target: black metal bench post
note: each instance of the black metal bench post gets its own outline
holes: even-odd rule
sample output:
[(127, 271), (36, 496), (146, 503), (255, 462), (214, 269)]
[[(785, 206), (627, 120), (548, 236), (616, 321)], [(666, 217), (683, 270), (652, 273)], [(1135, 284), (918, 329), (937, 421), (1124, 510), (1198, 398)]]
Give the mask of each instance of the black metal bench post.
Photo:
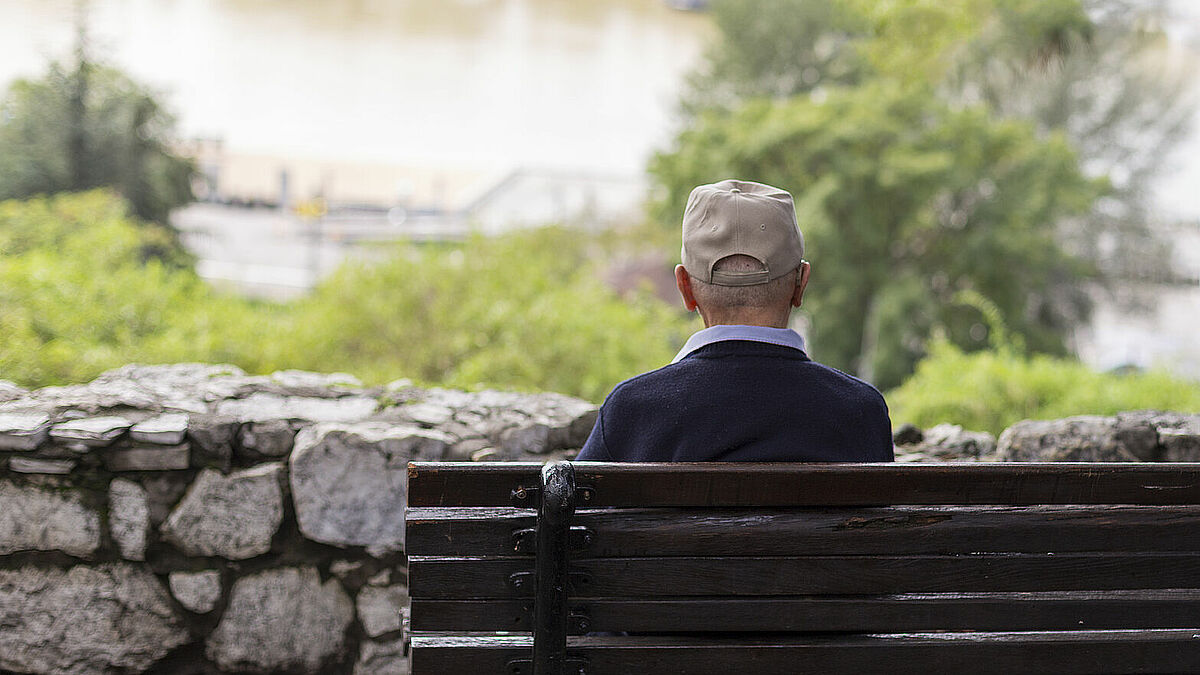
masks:
[(533, 675), (565, 675), (567, 662), (566, 643), (569, 618), (568, 602), (570, 525), (576, 504), (576, 492), (573, 466), (567, 460), (546, 464), (541, 471), (541, 495), (536, 528), (536, 545), (533, 650)]

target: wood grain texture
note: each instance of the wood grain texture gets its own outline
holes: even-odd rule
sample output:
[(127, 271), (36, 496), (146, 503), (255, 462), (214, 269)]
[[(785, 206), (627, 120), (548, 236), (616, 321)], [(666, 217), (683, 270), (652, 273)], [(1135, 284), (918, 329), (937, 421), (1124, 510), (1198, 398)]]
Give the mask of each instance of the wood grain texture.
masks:
[[(878, 594), (887, 593), (1200, 588), (1200, 555), (1193, 553), (1109, 554), (1001, 554), (974, 556), (870, 556), (601, 558), (572, 561), (571, 572), (586, 574), (587, 581), (573, 585), (571, 597), (623, 596), (627, 597), (832, 594)], [(530, 560), (518, 558), (473, 559), (409, 556), (410, 595), (415, 598), (444, 599), (511, 598), (518, 595), (506, 582), (512, 573), (531, 570)]]
[[(725, 675), (731, 673), (753, 673), (757, 675), (788, 675), (799, 673), (914, 673), (922, 675), (947, 673), (1010, 674), (1180, 673), (1195, 672), (1200, 660), (1200, 641), (1195, 630), (1162, 630), (988, 633), (928, 633), (828, 637), (708, 638), (627, 637), (623, 638), (577, 637), (568, 642), (569, 653), (587, 659), (586, 675), (627, 675), (631, 673), (654, 673), (664, 675)], [(508, 661), (528, 654), (529, 640), (511, 637), (428, 637), (412, 636), (412, 673), (504, 673)]]
[[(879, 554), (1009, 552), (1149, 551), (1200, 551), (1200, 506), (1169, 507), (1072, 505), (1019, 507), (975, 506), (842, 508), (748, 509), (598, 509), (578, 512), (572, 524), (584, 526), (595, 532), (590, 546), (580, 554), (592, 557), (731, 555)], [(425, 555), (452, 556), (512, 555), (512, 531), (535, 526), (534, 519), (525, 508), (411, 508), (406, 516), (408, 549)]]
[[(1200, 626), (1200, 589), (1170, 589), (1142, 591), (1095, 591), (1023, 593), (970, 593), (724, 598), (577, 598), (571, 602), (571, 611), (588, 617), (588, 631), (697, 632), (781, 631), (790, 632), (905, 632), (939, 630), (1015, 631), (1022, 630), (1084, 630), (1118, 628), (1176, 628)], [(418, 631), (530, 631), (531, 604), (529, 600), (412, 600), (412, 629)]]
[[(1200, 464), (1004, 463), (933, 465), (864, 464), (726, 463), (630, 464), (580, 462), (576, 464), (576, 482), (595, 488), (594, 498), (580, 507), (617, 506), (662, 507), (716, 506), (867, 506), (939, 504), (950, 505), (1127, 504), (1200, 505)], [(537, 484), (538, 463), (416, 463), (409, 464), (409, 506), (510, 506), (513, 489)]]
[[(645, 465), (575, 463), (577, 482), (594, 490), (571, 524), (590, 528), (593, 543), (572, 555), (568, 608), (589, 621), (582, 631), (715, 633), (711, 636), (572, 637), (571, 652), (587, 659), (586, 675), (638, 673), (1033, 673), (1200, 672), (1200, 464), (1009, 464), (937, 465), (689, 464)], [(533, 557), (513, 550), (512, 531), (534, 526), (532, 510), (511, 508), (512, 491), (537, 484), (538, 464), (414, 464), (410, 468), (407, 544), (414, 630), (529, 631), (532, 589), (511, 586), (510, 575), (533, 570)], [(414, 635), (412, 661), (415, 674), (508, 672), (508, 661), (531, 656), (527, 636)], [(740, 631), (757, 631), (746, 639), (729, 636)]]

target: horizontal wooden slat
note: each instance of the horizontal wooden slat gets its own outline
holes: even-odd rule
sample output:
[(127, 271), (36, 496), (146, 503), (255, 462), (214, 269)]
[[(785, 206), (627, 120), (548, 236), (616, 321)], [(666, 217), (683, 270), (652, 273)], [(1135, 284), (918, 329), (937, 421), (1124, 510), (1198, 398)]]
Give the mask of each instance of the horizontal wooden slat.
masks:
[[(585, 573), (588, 580), (571, 588), (570, 597), (627, 596), (656, 596), (785, 595), (846, 593), (861, 594), (939, 592), (1145, 589), (1157, 588), (1200, 588), (1200, 555), (1194, 553), (1082, 554), (1002, 554), (975, 556), (878, 556), (603, 558), (573, 560), (570, 571)], [(507, 582), (513, 573), (532, 570), (532, 560), (521, 558), (470, 559), (409, 556), (410, 595), (415, 598), (448, 599), (506, 598), (516, 595)]]
[[(832, 638), (806, 637), (774, 637), (756, 640), (643, 637), (608, 638), (580, 637), (569, 639), (568, 653), (586, 658), (586, 675), (627, 675), (631, 673), (681, 674), (696, 675), (739, 673), (778, 675), (801, 673), (956, 673), (990, 674), (1173, 673), (1195, 672), (1200, 660), (1200, 640), (1195, 629), (1181, 630), (1102, 631), (1022, 633), (959, 633), (855, 636)], [(509, 661), (529, 657), (530, 639), (518, 636), (482, 637), (441, 637), (413, 635), (411, 648), (413, 675), (453, 673), (509, 673)]]
[[(636, 464), (576, 462), (576, 482), (594, 487), (594, 498), (584, 506), (686, 507), (691, 506), (878, 506), (898, 504), (997, 504), (1006, 505), (1067, 504), (1200, 504), (1200, 463), (1164, 464), (1041, 464), (1007, 463), (924, 465), (868, 464), (754, 464), (718, 463)], [(514, 488), (536, 484), (540, 464), (498, 463), (413, 463), (409, 465), (409, 506), (509, 506)]]
[[(938, 630), (1062, 630), (1200, 627), (1200, 589), (1170, 589), (1166, 590), (1015, 593), (961, 593), (872, 596), (811, 596), (720, 599), (691, 597), (651, 599), (597, 598), (572, 600), (571, 611), (588, 617), (587, 631), (680, 632), (786, 631), (791, 632), (904, 632)], [(531, 631), (531, 600), (412, 600), (412, 630), (420, 631)]]
[[(581, 555), (596, 557), (734, 555), (877, 554), (1007, 552), (1146, 551), (1200, 551), (1200, 506), (1068, 506), (1005, 507), (989, 506), (759, 509), (605, 509), (578, 511), (572, 523), (593, 529), (592, 543)], [(512, 531), (534, 526), (534, 518), (527, 509), (488, 507), (427, 507), (408, 510), (406, 539), (409, 550), (430, 556), (476, 556), (513, 554)]]

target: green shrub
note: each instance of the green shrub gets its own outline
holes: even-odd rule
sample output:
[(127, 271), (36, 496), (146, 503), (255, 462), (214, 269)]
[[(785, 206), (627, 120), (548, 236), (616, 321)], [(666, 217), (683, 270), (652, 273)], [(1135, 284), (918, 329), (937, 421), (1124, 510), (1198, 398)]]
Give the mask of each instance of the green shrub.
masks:
[(1200, 384), (1181, 380), (1162, 372), (1123, 374), (1097, 372), (1076, 361), (1042, 355), (1027, 357), (1005, 348), (966, 353), (944, 340), (938, 340), (910, 378), (887, 395), (893, 424), (909, 423), (925, 428), (944, 422), (958, 424), (969, 429), (984, 430), (997, 434), (1012, 423), (1024, 419), (1052, 419), (1084, 414), (1113, 414), (1122, 410), (1157, 409), (1191, 412), (1200, 411)]
[[(89, 379), (103, 371), (131, 362), (162, 362), (222, 359), (226, 355), (253, 368), (255, 344), (247, 340), (243, 326), (261, 326), (272, 319), (270, 309), (215, 293), (189, 268), (182, 266), (188, 257), (173, 248), (160, 227), (139, 222), (128, 215), (126, 204), (109, 192), (97, 191), (0, 204), (0, 377), (30, 386), (58, 384)], [(147, 255), (147, 248), (165, 252), (167, 256)]]
[(554, 390), (598, 401), (620, 380), (666, 363), (693, 328), (680, 312), (647, 295), (624, 301), (599, 282), (591, 261), (602, 252), (577, 231), (546, 227), (487, 239), (477, 235), (461, 246), (400, 246), (384, 263), (348, 265), (320, 286), (312, 297), (301, 302), (294, 313), (296, 337), (286, 359), (317, 370), (348, 370), (375, 382), (402, 376), (425, 382), (464, 387), (483, 385)]
[(351, 372), (373, 385), (404, 377), (423, 383), (463, 387), (486, 386), (559, 391), (599, 401), (619, 380), (664, 364), (695, 326), (680, 312), (647, 295), (624, 301), (599, 282), (591, 261), (605, 251), (585, 234), (560, 228), (525, 231), (493, 238), (476, 237), (461, 245), (397, 245), (381, 263), (348, 265), (318, 287), (312, 296), (291, 304), (255, 302), (215, 292), (187, 266), (168, 264), (144, 251), (163, 242), (161, 229), (130, 219), (125, 203), (107, 191), (0, 203), (0, 377), (32, 387), (86, 380), (124, 363), (198, 361), (233, 363), (252, 373), (288, 368)]

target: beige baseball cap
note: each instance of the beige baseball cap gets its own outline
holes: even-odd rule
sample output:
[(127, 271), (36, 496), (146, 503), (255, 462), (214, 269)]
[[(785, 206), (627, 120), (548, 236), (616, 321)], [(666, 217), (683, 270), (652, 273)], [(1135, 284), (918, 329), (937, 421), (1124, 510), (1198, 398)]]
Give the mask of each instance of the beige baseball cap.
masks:
[[(795, 270), (802, 262), (804, 250), (803, 237), (798, 225), (792, 196), (786, 191), (756, 182), (729, 179), (696, 187), (690, 194), (682, 221), (682, 264), (690, 275), (711, 284), (726, 286), (744, 286), (762, 284)], [(714, 264), (723, 258), (738, 254), (752, 256), (764, 265), (763, 271), (738, 273), (713, 271)]]

